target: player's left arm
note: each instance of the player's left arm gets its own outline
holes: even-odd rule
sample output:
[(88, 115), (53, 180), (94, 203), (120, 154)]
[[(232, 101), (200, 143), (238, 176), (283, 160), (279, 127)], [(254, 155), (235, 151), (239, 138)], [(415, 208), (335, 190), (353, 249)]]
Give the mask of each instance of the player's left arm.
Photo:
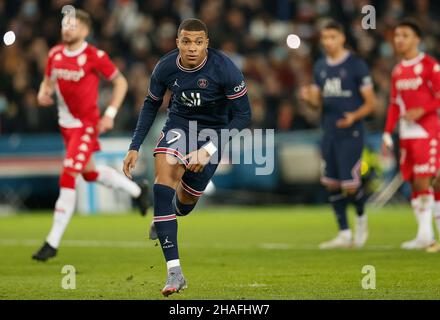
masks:
[(111, 60), (106, 52), (102, 50), (96, 50), (95, 70), (102, 75), (107, 81), (111, 81), (113, 87), (112, 90), (112, 96), (110, 102), (105, 111), (100, 121), (99, 126), (99, 132), (102, 133), (107, 131), (113, 129), (114, 125), (114, 120), (122, 104), (128, 89), (128, 85), (127, 81), (124, 76), (120, 73), (118, 69), (115, 65)]
[(226, 97), (229, 101), (229, 108), (231, 108), (232, 118), (225, 129), (229, 131), (229, 140), (227, 141), (221, 141), (220, 136), (216, 142), (212, 140), (203, 146), (198, 150), (191, 153), (185, 157), (190, 160), (187, 169), (194, 172), (201, 172), (212, 156), (226, 145), (230, 139), (240, 131), (249, 126), (251, 122), (251, 109), (249, 100), (247, 94), (247, 87), (242, 72), (229, 60), (229, 64), (224, 72), (225, 76), (225, 93)]
[(340, 119), (336, 124), (338, 128), (347, 128), (352, 126), (356, 122), (364, 118), (370, 114), (375, 110), (376, 99), (371, 78), (366, 65), (363, 61), (359, 63), (356, 78), (356, 80), (359, 86), (359, 91), (363, 99), (363, 103), (356, 111), (344, 113), (344, 118)]
[(118, 72), (118, 74), (111, 80), (113, 88), (112, 91), (112, 96), (109, 105), (100, 121), (99, 127), (99, 131), (102, 133), (107, 131), (113, 129), (114, 125), (114, 120), (122, 104), (128, 89), (128, 84), (126, 78), (122, 74)]
[(436, 112), (440, 106), (440, 64), (436, 60), (432, 60), (432, 64), (428, 67), (428, 72), (425, 79), (430, 85), (434, 98), (430, 104), (423, 106), (413, 107), (407, 111), (405, 115), (403, 116), (406, 120), (411, 121), (417, 121), (425, 115), (431, 113)]
[(201, 172), (206, 164), (208, 164), (211, 158), (218, 150), (222, 150), (224, 146), (228, 143), (233, 136), (237, 134), (242, 130), (249, 126), (251, 122), (251, 109), (249, 100), (246, 92), (238, 98), (230, 100), (229, 108), (230, 106), (233, 117), (225, 129), (229, 131), (229, 141), (220, 141), (221, 137), (217, 137), (219, 141), (214, 141), (212, 140), (197, 150), (187, 155), (184, 159), (189, 159), (187, 169), (194, 172)]

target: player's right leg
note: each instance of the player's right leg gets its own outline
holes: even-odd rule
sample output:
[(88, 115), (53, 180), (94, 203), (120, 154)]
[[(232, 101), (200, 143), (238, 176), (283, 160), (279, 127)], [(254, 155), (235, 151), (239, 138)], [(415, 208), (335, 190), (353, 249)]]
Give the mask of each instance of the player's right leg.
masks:
[[(177, 187), (175, 195), (172, 203), (173, 209), (173, 213), (177, 216), (185, 216), (189, 214), (195, 207), (199, 199), (200, 195), (196, 196), (186, 191), (182, 186), (182, 181)], [(158, 237), (154, 222), (153, 220), (150, 226), (149, 239), (153, 240), (157, 240)]]
[(335, 154), (335, 147), (333, 139), (328, 139), (324, 138), (321, 146), (321, 150), (323, 165), (323, 171), (321, 179), (321, 183), (325, 186), (329, 196), (328, 199), (333, 209), (336, 219), (339, 231), (336, 237), (319, 245), (319, 249), (346, 248), (351, 247), (352, 243), (352, 236), (351, 231), (348, 225), (347, 214), (347, 197), (342, 191), (337, 170), (337, 166)]
[(181, 269), (178, 249), (177, 234), (178, 227), (177, 220), (173, 207), (173, 200), (177, 186), (185, 171), (185, 166), (180, 163), (174, 156), (164, 153), (157, 153), (155, 156), (155, 180), (153, 188), (154, 200), (154, 225), (167, 265), (167, 281), (162, 291), (163, 296), (167, 296), (173, 293), (178, 292), (186, 287), (186, 283)]
[(61, 239), (69, 223), (74, 211), (76, 202), (76, 197), (75, 182), (77, 173), (68, 171), (64, 169), (60, 177), (60, 193), (55, 205), (52, 227), (42, 247), (37, 252), (33, 254), (32, 259), (40, 261), (45, 261), (56, 256)]

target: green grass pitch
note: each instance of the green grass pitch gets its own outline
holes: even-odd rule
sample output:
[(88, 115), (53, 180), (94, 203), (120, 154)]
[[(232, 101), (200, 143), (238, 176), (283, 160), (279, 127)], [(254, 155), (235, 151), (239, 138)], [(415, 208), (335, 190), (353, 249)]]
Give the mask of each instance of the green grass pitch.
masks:
[[(179, 294), (172, 295), (168, 299), (387, 299), (440, 299), (440, 254), (400, 250), (399, 246), (401, 242), (412, 238), (415, 234), (415, 223), (409, 207), (391, 207), (379, 210), (369, 210), (370, 238), (365, 249), (320, 251), (317, 247), (319, 243), (335, 235), (336, 227), (329, 207), (292, 207), (201, 208), (179, 220), (180, 257), (189, 288)], [(134, 214), (118, 215), (74, 216), (64, 238), (57, 257), (46, 263), (31, 261), (31, 255), (40, 246), (50, 227), (52, 216), (47, 213), (22, 214), (0, 218), (0, 299), (163, 299), (160, 293), (165, 281), (166, 271), (161, 250), (157, 243), (146, 239), (148, 227), (152, 217), (150, 212), (146, 219)], [(64, 265), (73, 265), (76, 270), (76, 290), (64, 290), (61, 285), (64, 275), (60, 272)], [(364, 290), (361, 285), (363, 265), (373, 265), (376, 271), (376, 289)], [(350, 214), (350, 222), (354, 221), (354, 213)]]

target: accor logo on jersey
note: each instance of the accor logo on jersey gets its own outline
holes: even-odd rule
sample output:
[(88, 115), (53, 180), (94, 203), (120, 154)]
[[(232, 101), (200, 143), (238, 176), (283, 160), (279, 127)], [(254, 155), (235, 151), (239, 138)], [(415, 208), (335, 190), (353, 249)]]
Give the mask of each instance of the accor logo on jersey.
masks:
[(82, 68), (78, 71), (71, 70), (65, 69), (53, 69), (53, 75), (55, 78), (64, 80), (69, 81), (73, 81), (78, 82), (85, 74), (84, 70)]
[(421, 77), (417, 77), (417, 78), (404, 79), (398, 80), (396, 82), (396, 88), (399, 90), (417, 90), (419, 87), (423, 82), (422, 78)]

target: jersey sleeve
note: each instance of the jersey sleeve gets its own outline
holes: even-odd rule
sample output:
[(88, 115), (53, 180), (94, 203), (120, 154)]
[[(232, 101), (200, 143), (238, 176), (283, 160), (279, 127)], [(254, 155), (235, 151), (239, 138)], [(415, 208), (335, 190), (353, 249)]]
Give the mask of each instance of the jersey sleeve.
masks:
[(247, 92), (247, 87), (242, 73), (235, 65), (232, 61), (228, 61), (226, 65), (225, 74), (225, 78), (224, 87), (226, 98), (229, 100), (235, 100), (240, 98), (244, 96)]
[(118, 73), (119, 72), (117, 68), (111, 60), (106, 52), (102, 50), (98, 50), (96, 53), (97, 57), (96, 61), (95, 68), (105, 79), (110, 81), (114, 79)]
[(156, 117), (158, 111), (162, 103), (163, 97), (167, 88), (161, 80), (161, 72), (162, 66), (160, 61), (155, 67), (152, 73), (148, 90), (148, 93), (145, 99), (139, 115), (136, 127), (133, 136), (132, 141), (129, 147), (129, 150), (138, 150), (142, 144), (151, 128), (152, 125)]
[(151, 76), (148, 90), (148, 94), (150, 98), (156, 101), (161, 101), (166, 91), (167, 87), (164, 80), (162, 75), (161, 75), (163, 67), (162, 63), (164, 62), (159, 61), (157, 65), (155, 67), (153, 71)]
[(365, 87), (371, 87), (373, 83), (372, 84), (372, 79), (367, 65), (364, 60), (359, 59), (357, 63), (355, 76), (355, 80), (358, 85), (359, 89), (361, 89)]

